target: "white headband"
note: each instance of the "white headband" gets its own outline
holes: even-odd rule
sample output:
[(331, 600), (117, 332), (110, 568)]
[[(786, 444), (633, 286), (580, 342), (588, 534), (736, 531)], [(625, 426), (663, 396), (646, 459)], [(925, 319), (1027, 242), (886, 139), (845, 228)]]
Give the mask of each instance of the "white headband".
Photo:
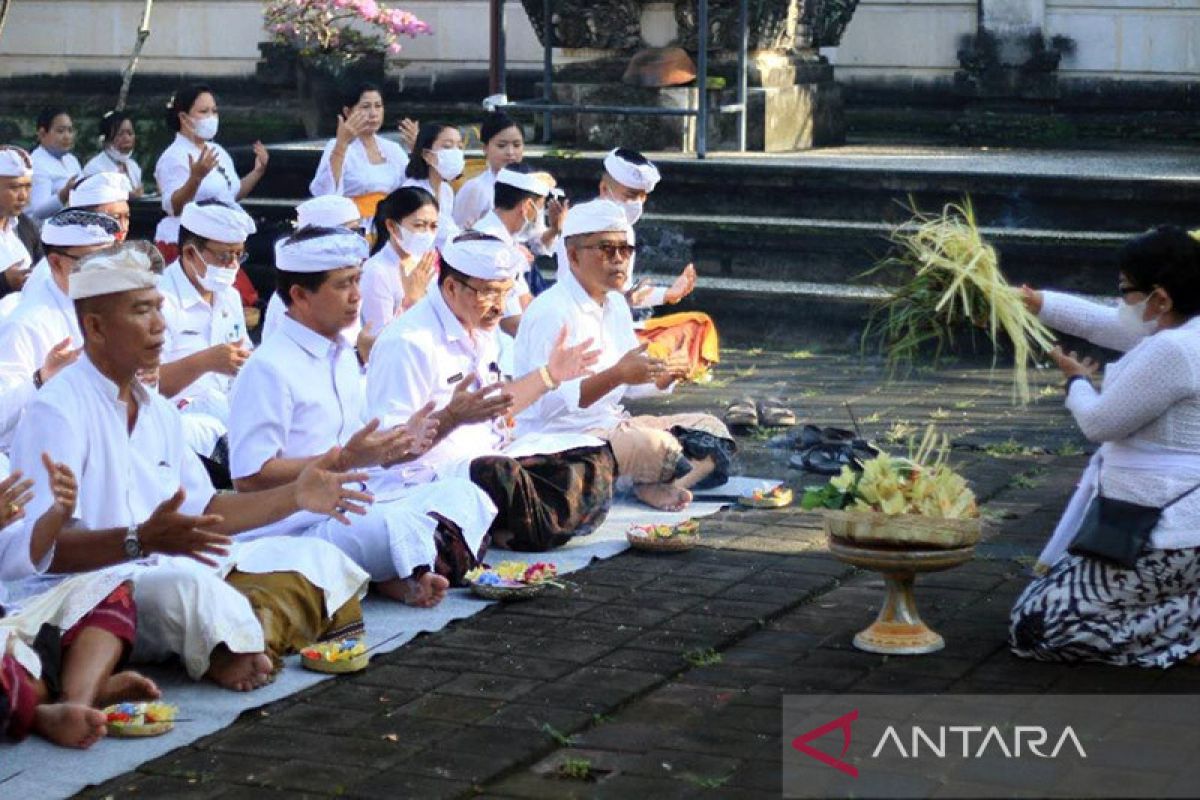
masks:
[(42, 244), (64, 247), (102, 245), (112, 244), (115, 240), (115, 234), (120, 231), (120, 224), (114, 219), (104, 214), (77, 209), (68, 209), (58, 213), (46, 220), (39, 233)]
[(317, 226), (334, 228), (361, 221), (362, 213), (350, 198), (339, 195), (324, 195), (309, 199), (297, 206), (297, 227)]
[(606, 171), (612, 178), (622, 185), (638, 191), (652, 192), (661, 178), (659, 171), (654, 165), (648, 162), (644, 164), (634, 164), (622, 158), (617, 154), (617, 150), (613, 150), (605, 158), (603, 163)]
[[(365, 237), (344, 228), (322, 228), (309, 227), (299, 229), (295, 234), (276, 243), (275, 248), (275, 263), (278, 270), (287, 272), (308, 273), (325, 272), (352, 266), (359, 266), (369, 256), (369, 247)], [(297, 237), (307, 232), (315, 234), (297, 241)]]
[(72, 207), (91, 207), (116, 202), (127, 201), (133, 188), (128, 177), (120, 173), (112, 172), (99, 172), (81, 179), (69, 192), (68, 205)]
[(180, 226), (205, 239), (226, 244), (240, 244), (256, 231), (256, 226), (252, 218), (238, 207), (215, 202), (199, 204), (193, 202), (186, 204), (180, 217)]
[(621, 206), (609, 200), (597, 199), (571, 207), (567, 214), (562, 233), (564, 239), (578, 235), (612, 231), (624, 233), (628, 242), (634, 243), (633, 231)]
[(15, 146), (0, 146), (0, 177), (27, 177), (32, 175), (33, 171), (31, 158), (25, 150)]
[(549, 192), (549, 188), (545, 182), (537, 177), (532, 173), (523, 173), (507, 168), (503, 168), (497, 173), (496, 184), (504, 184), (541, 197), (546, 197)]
[(69, 276), (69, 297), (74, 300), (157, 287), (162, 269), (162, 259), (152, 245), (142, 242), (131, 242), (111, 251), (102, 251), (83, 258), (78, 265), (78, 270)]
[(488, 281), (501, 281), (515, 278), (522, 265), (522, 259), (513, 247), (502, 241), (490, 238), (475, 238), (451, 242), (442, 247), (441, 254), (446, 264), (455, 270), (469, 276)]

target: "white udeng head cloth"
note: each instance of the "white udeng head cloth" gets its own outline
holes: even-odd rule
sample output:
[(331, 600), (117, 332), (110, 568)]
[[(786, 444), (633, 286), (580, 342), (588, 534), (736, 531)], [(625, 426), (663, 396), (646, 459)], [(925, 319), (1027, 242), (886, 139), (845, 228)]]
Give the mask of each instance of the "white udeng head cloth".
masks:
[(32, 162), (28, 153), (21, 148), (9, 145), (0, 146), (0, 177), (18, 178), (32, 176), (33, 170)]
[(523, 265), (521, 257), (511, 246), (493, 237), (485, 238), (468, 238), (446, 244), (440, 251), (443, 259), (450, 268), (466, 275), (487, 281), (502, 281), (514, 279)]
[(609, 200), (597, 199), (571, 207), (567, 214), (562, 233), (564, 239), (579, 235), (602, 232), (614, 231), (625, 233), (626, 241), (632, 244), (634, 240), (634, 233), (621, 206)]
[(277, 242), (275, 246), (275, 263), (278, 270), (287, 272), (308, 273), (317, 273), (361, 265), (369, 255), (369, 245), (364, 237), (348, 229), (309, 226), (298, 230), (290, 236)]
[(305, 201), (297, 206), (297, 228), (312, 226), (335, 228), (362, 221), (362, 214), (353, 200), (340, 195), (322, 195)]
[(105, 245), (112, 244), (120, 228), (119, 222), (105, 214), (77, 209), (68, 209), (59, 212), (45, 221), (40, 232), (42, 244), (63, 247)]
[(163, 267), (163, 260), (155, 247), (147, 242), (135, 241), (121, 244), (86, 256), (79, 263), (76, 271), (69, 276), (69, 297), (74, 300), (157, 287)]
[(180, 217), (180, 226), (205, 239), (226, 244), (240, 244), (257, 230), (254, 220), (239, 207), (214, 201), (207, 201), (199, 203), (192, 202), (186, 204)]
[(622, 185), (635, 190), (652, 192), (661, 178), (659, 171), (652, 163), (635, 164), (622, 158), (618, 155), (618, 150), (615, 149), (605, 157), (603, 164), (608, 175)]
[(534, 173), (524, 173), (504, 167), (497, 174), (496, 183), (508, 185), (526, 192), (545, 198), (549, 193), (550, 187)]
[(69, 192), (68, 205), (72, 207), (91, 207), (128, 200), (133, 188), (128, 176), (115, 172), (99, 172), (81, 179)]

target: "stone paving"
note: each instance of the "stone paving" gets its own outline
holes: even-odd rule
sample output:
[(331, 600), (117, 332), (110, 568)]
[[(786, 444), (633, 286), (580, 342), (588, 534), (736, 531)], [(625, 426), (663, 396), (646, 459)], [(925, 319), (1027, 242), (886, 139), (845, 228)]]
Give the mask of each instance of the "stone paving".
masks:
[[(954, 461), (971, 478), (990, 523), (976, 560), (951, 571), (919, 577), (917, 597), (923, 617), (948, 640), (945, 651), (920, 657), (884, 657), (854, 650), (850, 638), (873, 619), (883, 595), (880, 577), (844, 566), (829, 556), (817, 516), (799, 511), (728, 511), (704, 521), (702, 547), (675, 556), (627, 552), (572, 575), (569, 592), (487, 610), (374, 660), (367, 672), (338, 679), (245, 715), (229, 728), (84, 793), (88, 797), (256, 798), (277, 796), (406, 797), (778, 797), (780, 792), (781, 695), (808, 692), (1192, 692), (1200, 690), (1200, 670), (1145, 671), (1047, 665), (1020, 661), (1004, 647), (1008, 611), (1085, 462), (1085, 445), (1062, 408), (1056, 376), (1042, 374), (1038, 402), (1024, 410), (1009, 405), (1008, 374), (966, 363), (916, 375), (908, 383), (882, 384), (879, 365), (808, 351), (729, 350), (715, 381), (645, 407), (718, 410), (740, 394), (788, 396), (803, 420), (848, 427), (847, 402), (863, 432), (882, 441), (903, 439), (932, 421), (955, 437)], [(815, 480), (786, 467), (787, 451), (771, 448), (766, 434), (743, 438), (745, 473), (784, 476), (797, 489)]]

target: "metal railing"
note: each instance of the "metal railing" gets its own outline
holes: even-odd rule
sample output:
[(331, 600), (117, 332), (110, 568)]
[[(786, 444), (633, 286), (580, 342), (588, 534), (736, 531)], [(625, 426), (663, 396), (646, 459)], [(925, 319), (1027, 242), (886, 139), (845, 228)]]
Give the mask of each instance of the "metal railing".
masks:
[[(553, 114), (557, 113), (684, 117), (696, 118), (695, 151), (698, 159), (704, 159), (708, 151), (708, 124), (711, 112), (708, 91), (709, 0), (698, 0), (697, 34), (698, 38), (697, 76), (698, 102), (695, 108), (665, 108), (646, 106), (600, 105), (555, 103), (553, 96), (553, 0), (543, 0), (543, 77), (541, 98), (501, 103), (497, 108), (528, 111), (542, 114), (542, 140), (547, 144), (551, 142)], [(747, 94), (748, 0), (739, 0), (739, 41), (736, 103), (717, 106), (717, 113), (736, 113), (738, 117), (738, 149), (745, 152), (747, 141)], [(492, 34), (495, 56), (492, 68), (493, 94), (506, 95), (506, 41), (504, 19), (504, 0), (493, 0)]]

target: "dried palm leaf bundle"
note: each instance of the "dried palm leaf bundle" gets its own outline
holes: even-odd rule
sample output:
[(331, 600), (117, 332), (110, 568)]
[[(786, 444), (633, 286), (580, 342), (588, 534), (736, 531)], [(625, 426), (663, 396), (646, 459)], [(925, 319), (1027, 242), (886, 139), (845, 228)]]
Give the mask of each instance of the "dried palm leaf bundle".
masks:
[(892, 373), (911, 371), (923, 353), (933, 348), (932, 364), (937, 364), (946, 346), (952, 343), (956, 332), (970, 325), (985, 331), (998, 354), (1003, 345), (1002, 336), (1011, 344), (1014, 359), (1013, 402), (1028, 403), (1032, 397), (1027, 370), (1037, 354), (1053, 348), (1053, 334), (1025, 307), (1018, 290), (1008, 284), (1000, 270), (997, 251), (981, 237), (969, 197), (961, 203), (946, 205), (940, 215), (928, 215), (912, 207), (913, 219), (892, 231), (893, 252), (864, 275), (899, 269), (911, 276), (873, 310), (863, 335), (864, 348), (876, 338)]

